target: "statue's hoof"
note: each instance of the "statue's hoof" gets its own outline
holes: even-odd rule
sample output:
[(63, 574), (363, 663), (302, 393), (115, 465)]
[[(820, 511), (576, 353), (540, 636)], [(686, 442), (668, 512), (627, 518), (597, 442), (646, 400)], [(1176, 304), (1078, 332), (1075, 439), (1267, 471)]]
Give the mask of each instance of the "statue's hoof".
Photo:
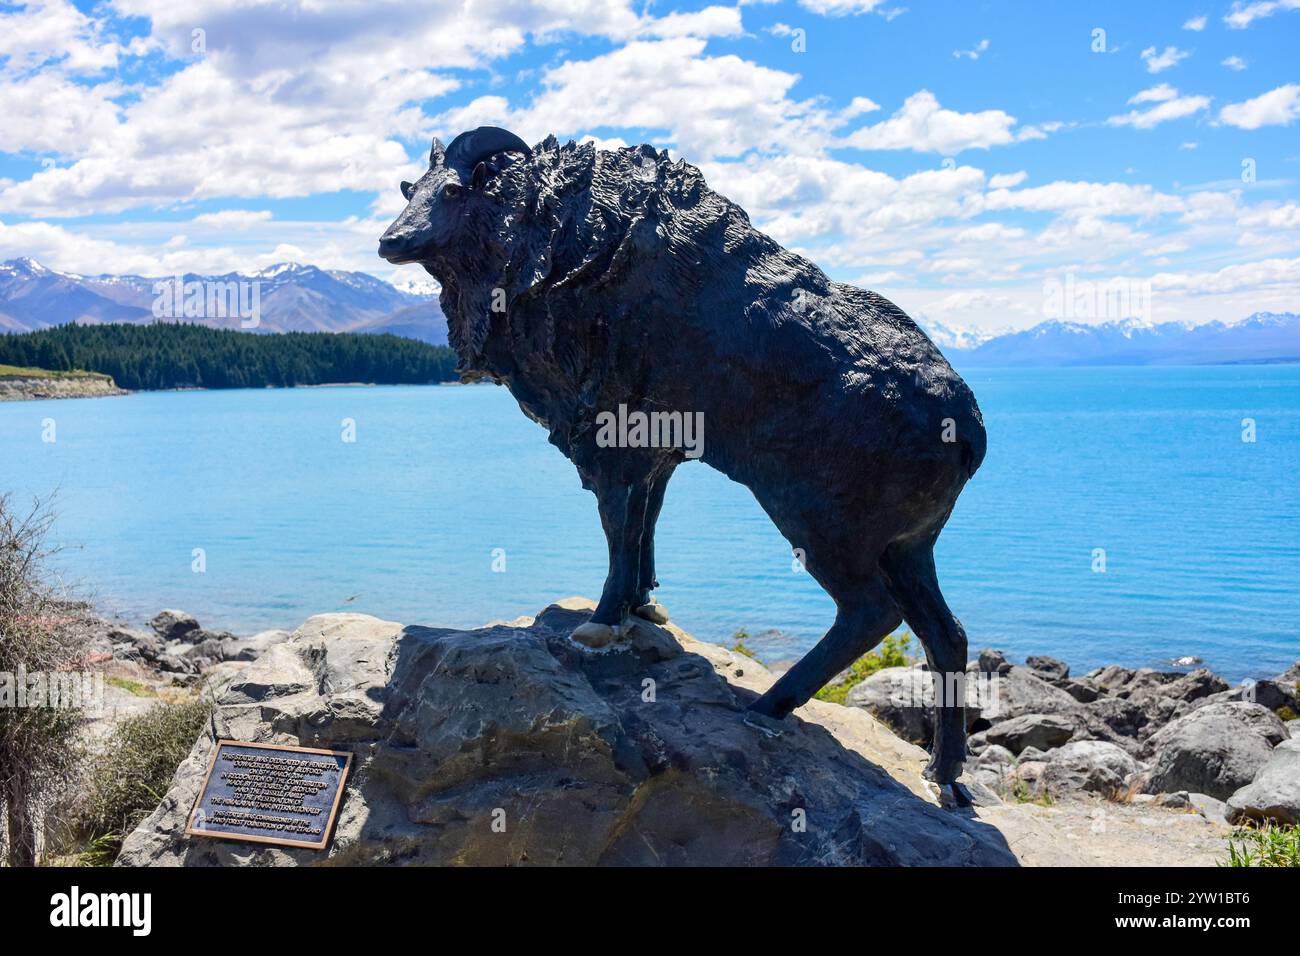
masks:
[(590, 648), (603, 648), (615, 640), (615, 630), (609, 625), (592, 622), (587, 622), (576, 628), (569, 636), (572, 640)]
[(669, 615), (666, 609), (661, 605), (657, 603), (651, 602), (635, 609), (634, 613), (639, 617), (656, 624), (661, 625), (668, 623), (669, 619)]
[(963, 769), (963, 761), (946, 761), (940, 762), (932, 758), (922, 772), (923, 779), (938, 784), (955, 784)]

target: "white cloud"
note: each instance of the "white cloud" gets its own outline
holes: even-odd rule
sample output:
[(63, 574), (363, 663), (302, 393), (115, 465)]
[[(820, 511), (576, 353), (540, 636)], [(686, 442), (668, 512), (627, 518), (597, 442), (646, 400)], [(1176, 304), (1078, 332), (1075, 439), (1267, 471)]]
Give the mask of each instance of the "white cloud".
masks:
[[(51, 216), (120, 211), (135, 206), (222, 197), (286, 197), (348, 189), (378, 192), (417, 172), (398, 139), (423, 138), (435, 132), (422, 104), (455, 90), (462, 81), (429, 68), (483, 69), (537, 37), (583, 34), (622, 40), (638, 37), (668, 37), (679, 43), (703, 36), (738, 36), (742, 31), (739, 9), (725, 5), (659, 16), (634, 11), (631, 0), (493, 0), (468, 5), (441, 0), (419, 6), (393, 0), (362, 4), (328, 4), (299, 0), (113, 0), (117, 13), (149, 19), (152, 39), (123, 49), (100, 37), (100, 27), (63, 0), (50, 0), (1, 17), (0, 58), (8, 68), (54, 63), (62, 74), (74, 66), (97, 69), (150, 48), (164, 50), (183, 66), (160, 81), (131, 88), (68, 83), (50, 72), (0, 86), (1, 150), (55, 152), (75, 161), (17, 183), (0, 181), (0, 210)], [(197, 59), (189, 48), (195, 24), (205, 31), (207, 53)], [(50, 106), (39, 111), (29, 109), (33, 101)]]
[(0, 75), (20, 75), (42, 66), (51, 65), (64, 72), (75, 74), (95, 74), (116, 66), (123, 49), (118, 43), (102, 36), (96, 22), (65, 0), (32, 0), (0, 15)]
[(957, 50), (953, 51), (953, 58), (966, 58), (972, 60), (978, 60), (981, 54), (989, 49), (990, 41), (987, 39), (981, 39), (971, 50)]
[(992, 189), (1006, 189), (1019, 185), (1029, 177), (1026, 171), (1018, 171), (1017, 172), (1008, 174), (997, 174), (990, 177), (988, 186)]
[(1149, 185), (1135, 185), (1123, 183), (1098, 183), (1083, 181), (1056, 181), (1043, 186), (1014, 190), (994, 190), (987, 195), (984, 208), (989, 210), (1010, 209), (1057, 212), (1070, 217), (1126, 216), (1143, 218), (1186, 211), (1188, 207), (1185, 199), (1159, 192)]
[(715, 36), (734, 37), (744, 33), (739, 9), (735, 7), (711, 6), (700, 11), (691, 13), (673, 13), (657, 18), (645, 18), (649, 21), (644, 27), (640, 34), (662, 38), (686, 36), (707, 37)]
[(1300, 258), (1275, 258), (1262, 261), (1230, 265), (1214, 271), (1170, 273), (1157, 273), (1151, 277), (1152, 287), (1163, 291), (1181, 291), (1198, 294), (1218, 294), (1241, 291), (1253, 291), (1272, 286), (1293, 290), (1295, 285), (1300, 282)]
[(192, 219), (193, 224), (211, 226), (224, 229), (246, 229), (257, 224), (270, 221), (273, 217), (272, 212), (265, 210), (258, 211), (246, 210), (224, 210), (219, 212), (200, 214)]
[(0, 80), (0, 115), (5, 119), (0, 124), (0, 152), (17, 153), (24, 152), (51, 153), (63, 156), (79, 155), (113, 135), (118, 125), (119, 108), (110, 97), (122, 91), (116, 83), (108, 83), (90, 86), (70, 81), (55, 71), (45, 71), (20, 79)]
[(1156, 86), (1140, 91), (1127, 101), (1130, 105), (1148, 102), (1161, 102), (1177, 98), (1177, 90), (1168, 83), (1162, 83)]
[(887, 150), (908, 149), (916, 151), (953, 155), (967, 149), (983, 149), (1012, 142), (1016, 139), (1012, 131), (1016, 121), (1014, 117), (1000, 110), (962, 113), (942, 108), (933, 94), (925, 89), (907, 97), (902, 107), (887, 120), (858, 130), (847, 138), (846, 145), (869, 150)]
[(1261, 2), (1244, 2), (1238, 0), (1233, 4), (1229, 13), (1224, 16), (1224, 21), (1230, 28), (1239, 29), (1245, 29), (1255, 20), (1272, 16), (1275, 12), (1300, 9), (1300, 0), (1261, 0)]
[(1189, 52), (1181, 50), (1175, 46), (1166, 46), (1163, 52), (1157, 52), (1156, 47), (1152, 46), (1141, 51), (1140, 58), (1145, 62), (1148, 72), (1153, 74), (1161, 72), (1174, 66), (1191, 55)]
[(1188, 19), (1183, 24), (1182, 29), (1197, 32), (1203, 31), (1207, 23), (1207, 16), (1203, 15), (1199, 15)]
[(1139, 129), (1150, 129), (1161, 123), (1190, 116), (1209, 107), (1210, 101), (1209, 97), (1197, 95), (1180, 96), (1177, 90), (1165, 82), (1137, 93), (1127, 101), (1131, 105), (1150, 103), (1157, 104), (1145, 110), (1134, 110), (1108, 118), (1107, 123), (1113, 126), (1129, 126)]
[(1219, 112), (1220, 120), (1230, 125), (1244, 129), (1255, 129), (1263, 126), (1278, 125), (1287, 126), (1300, 115), (1300, 84), (1287, 84), (1243, 102), (1225, 105)]
[(1244, 212), (1237, 220), (1239, 225), (1245, 228), (1253, 228), (1264, 227), (1275, 230), (1300, 230), (1300, 203), (1292, 201), (1281, 205), (1272, 204), (1255, 208)]
[(1017, 239), (1022, 237), (1026, 234), (1026, 230), (1016, 227), (1009, 227), (997, 222), (989, 222), (960, 230), (953, 236), (953, 240), (958, 243), (969, 242), (984, 243), (997, 240)]
[(864, 96), (855, 96), (851, 101), (849, 106), (840, 112), (840, 117), (845, 120), (853, 118), (866, 113), (878, 111), (880, 108), (879, 104)]
[[(789, 95), (799, 76), (755, 64), (734, 55), (706, 56), (702, 39), (682, 38), (658, 41), (637, 41), (588, 60), (569, 60), (545, 72), (533, 101), (515, 108), (500, 96), (483, 96), (434, 118), (438, 129), (461, 129), (492, 122), (507, 126), (532, 143), (550, 133), (578, 132), (604, 126), (667, 131), (667, 142), (695, 161), (742, 154), (752, 149), (817, 152), (829, 143), (840, 118), (816, 102), (792, 100)], [(875, 105), (861, 97), (852, 108), (861, 113)]]
[(886, 0), (799, 0), (799, 5), (812, 12), (826, 16), (835, 17), (875, 12), (879, 11), (889, 18), (889, 12), (881, 9)]
[(1231, 55), (1221, 61), (1221, 65), (1235, 71), (1241, 71), (1246, 69), (1248, 64), (1243, 58), (1235, 55)]
[[(0, 209), (50, 216), (82, 215), (95, 211), (115, 212), (136, 206), (223, 197), (289, 197), (347, 189), (375, 192), (396, 181), (397, 174), (417, 172), (400, 144), (385, 133), (418, 124), (402, 118), (402, 102), (410, 97), (413, 77), (387, 91), (376, 89), (364, 112), (339, 98), (339, 90), (325, 89), (315, 98), (301, 97), (292, 79), (284, 76), (247, 84), (221, 70), (214, 54), (166, 79), (160, 86), (121, 111), (121, 120), (105, 133), (84, 138), (77, 161), (70, 166), (47, 169), (25, 181), (0, 187)], [(455, 85), (428, 75), (422, 85), (432, 92)], [(348, 75), (338, 75), (333, 82), (348, 84)]]

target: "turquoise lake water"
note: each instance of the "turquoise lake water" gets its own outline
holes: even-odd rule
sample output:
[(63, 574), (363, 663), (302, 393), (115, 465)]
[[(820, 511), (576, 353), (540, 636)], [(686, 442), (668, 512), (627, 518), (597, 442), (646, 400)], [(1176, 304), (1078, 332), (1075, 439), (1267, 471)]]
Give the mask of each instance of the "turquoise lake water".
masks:
[[(446, 386), (150, 393), (117, 398), (0, 404), (0, 488), (24, 497), (57, 491), (59, 567), (106, 609), (141, 623), (163, 606), (189, 609), (206, 625), (242, 633), (296, 625), (312, 613), (351, 609), (409, 623), (464, 627), (535, 612), (561, 595), (598, 595), (607, 562), (593, 496), (582, 490), (572, 467), (501, 388)], [(1300, 655), (1300, 366), (1255, 367), (975, 370), (965, 375), (982, 403), (989, 435), (989, 457), (961, 499), (938, 550), (939, 573), (950, 604), (965, 623), (972, 647), (999, 646), (1016, 658), (1037, 652), (1060, 656), (1079, 672), (1103, 663), (1156, 664), (1191, 653), (1230, 678), (1273, 675)], [(795, 657), (818, 639), (833, 618), (831, 602), (807, 575), (793, 571), (790, 550), (746, 490), (698, 462), (680, 467), (669, 489), (658, 535), (659, 597), (680, 625), (702, 638), (724, 642), (742, 626), (766, 660)], [(1255, 421), (1256, 441), (1242, 441), (1245, 418)], [(205, 550), (206, 571), (192, 570), (196, 547)], [(344, 419), (355, 421), (355, 442), (343, 441)], [(1098, 547), (1105, 550), (1105, 573), (1093, 571)]]

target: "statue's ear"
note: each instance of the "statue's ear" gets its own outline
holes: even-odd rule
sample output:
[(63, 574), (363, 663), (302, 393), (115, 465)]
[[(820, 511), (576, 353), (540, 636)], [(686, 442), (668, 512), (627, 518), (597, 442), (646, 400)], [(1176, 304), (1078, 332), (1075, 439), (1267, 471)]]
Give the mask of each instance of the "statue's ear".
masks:
[(443, 165), (445, 158), (445, 148), (442, 142), (437, 137), (433, 137), (430, 155), (430, 169)]
[(471, 188), (475, 190), (481, 190), (485, 183), (488, 176), (488, 170), (485, 162), (480, 161), (475, 167), (472, 174), (471, 183)]

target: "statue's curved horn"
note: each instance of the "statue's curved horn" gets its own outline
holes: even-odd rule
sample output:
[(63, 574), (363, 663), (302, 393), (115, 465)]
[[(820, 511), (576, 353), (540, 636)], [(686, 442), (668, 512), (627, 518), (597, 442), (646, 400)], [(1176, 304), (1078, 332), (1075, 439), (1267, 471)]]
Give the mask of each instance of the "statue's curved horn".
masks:
[(483, 126), (471, 131), (464, 132), (457, 136), (446, 149), (444, 163), (468, 175), (478, 163), (500, 152), (509, 151), (521, 152), (527, 157), (531, 157), (531, 150), (525, 142), (513, 133), (497, 127)]
[(440, 139), (433, 137), (429, 161), (431, 169), (443, 164), (445, 157), (446, 149)]

